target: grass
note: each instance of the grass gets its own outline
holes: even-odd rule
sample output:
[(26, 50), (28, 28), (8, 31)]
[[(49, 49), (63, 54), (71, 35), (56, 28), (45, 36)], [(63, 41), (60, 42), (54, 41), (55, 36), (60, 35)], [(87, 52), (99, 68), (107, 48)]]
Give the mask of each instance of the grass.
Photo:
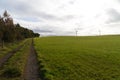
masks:
[(27, 41), (25, 40), (21, 41), (17, 41), (13, 43), (5, 43), (4, 48), (3, 47), (2, 49), (0, 45), (0, 57), (1, 58), (7, 54), (9, 52), (16, 48), (22, 44), (23, 44), (23, 42)]
[(30, 44), (31, 44), (31, 40), (26, 40), (26, 42), (22, 48), (9, 59), (1, 69), (0, 71), (0, 75), (1, 75), (0, 79), (5, 80), (21, 80), (22, 75), (23, 76), (25, 65), (26, 64), (29, 52)]
[(95, 36), (93, 37), (46, 37), (38, 38), (34, 39), (35, 43), (35, 47), (37, 52), (38, 60), (39, 60), (40, 74), (42, 71), (42, 74), (41, 74), (45, 79), (54, 80), (120, 80), (120, 36)]

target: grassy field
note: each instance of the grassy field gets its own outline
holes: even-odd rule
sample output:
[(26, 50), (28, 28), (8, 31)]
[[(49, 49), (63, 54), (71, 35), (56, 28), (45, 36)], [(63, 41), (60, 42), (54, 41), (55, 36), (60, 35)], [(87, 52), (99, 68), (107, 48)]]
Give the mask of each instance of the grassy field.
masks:
[(36, 49), (39, 62), (39, 66), (41, 69), (40, 74), (42, 71), (42, 74), (41, 75), (48, 79), (53, 80), (120, 80), (120, 36), (98, 36), (100, 37), (94, 36), (96, 37), (46, 37), (38, 38), (34, 39), (35, 43), (35, 47)]

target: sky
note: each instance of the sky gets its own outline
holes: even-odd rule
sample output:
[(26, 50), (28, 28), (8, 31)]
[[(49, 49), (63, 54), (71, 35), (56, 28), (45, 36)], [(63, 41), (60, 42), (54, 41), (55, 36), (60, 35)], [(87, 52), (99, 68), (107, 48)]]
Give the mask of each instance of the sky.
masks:
[(120, 34), (120, 0), (0, 0), (0, 11), (1, 17), (5, 10), (7, 10), (9, 14), (10, 14), (14, 21), (14, 23), (18, 23), (22, 26), (26, 28), (32, 29), (35, 32), (39, 33), (43, 36), (48, 36), (46, 35), (55, 36), (72, 36), (76, 35), (76, 31), (78, 31), (77, 35), (80, 36), (99, 35), (118, 34)]

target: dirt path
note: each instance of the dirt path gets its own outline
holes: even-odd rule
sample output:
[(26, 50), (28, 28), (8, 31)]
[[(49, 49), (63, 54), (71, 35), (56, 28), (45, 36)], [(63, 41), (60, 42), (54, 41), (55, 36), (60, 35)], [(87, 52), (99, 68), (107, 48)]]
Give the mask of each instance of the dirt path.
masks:
[(2, 67), (9, 58), (13, 56), (11, 55), (13, 55), (23, 47), (25, 45), (22, 45), (13, 50), (9, 52), (8, 51), (8, 55), (7, 53), (4, 57), (0, 58), (0, 67)]
[(40, 79), (39, 79), (39, 75), (37, 61), (37, 57), (35, 53), (35, 50), (33, 46), (33, 41), (32, 39), (32, 44), (30, 46), (30, 52), (28, 58), (27, 63), (25, 67), (25, 70), (23, 76), (23, 80), (42, 80)]

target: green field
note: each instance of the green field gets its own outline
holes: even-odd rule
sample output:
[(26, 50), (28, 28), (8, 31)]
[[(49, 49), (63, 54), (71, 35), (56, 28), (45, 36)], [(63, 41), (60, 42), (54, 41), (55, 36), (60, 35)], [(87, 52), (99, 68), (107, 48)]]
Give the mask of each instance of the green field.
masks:
[(43, 77), (47, 79), (54, 80), (120, 80), (120, 36), (98, 36), (93, 37), (43, 37), (34, 39), (35, 43), (35, 47), (36, 49), (39, 62), (39, 67), (41, 68), (40, 72), (42, 76)]

